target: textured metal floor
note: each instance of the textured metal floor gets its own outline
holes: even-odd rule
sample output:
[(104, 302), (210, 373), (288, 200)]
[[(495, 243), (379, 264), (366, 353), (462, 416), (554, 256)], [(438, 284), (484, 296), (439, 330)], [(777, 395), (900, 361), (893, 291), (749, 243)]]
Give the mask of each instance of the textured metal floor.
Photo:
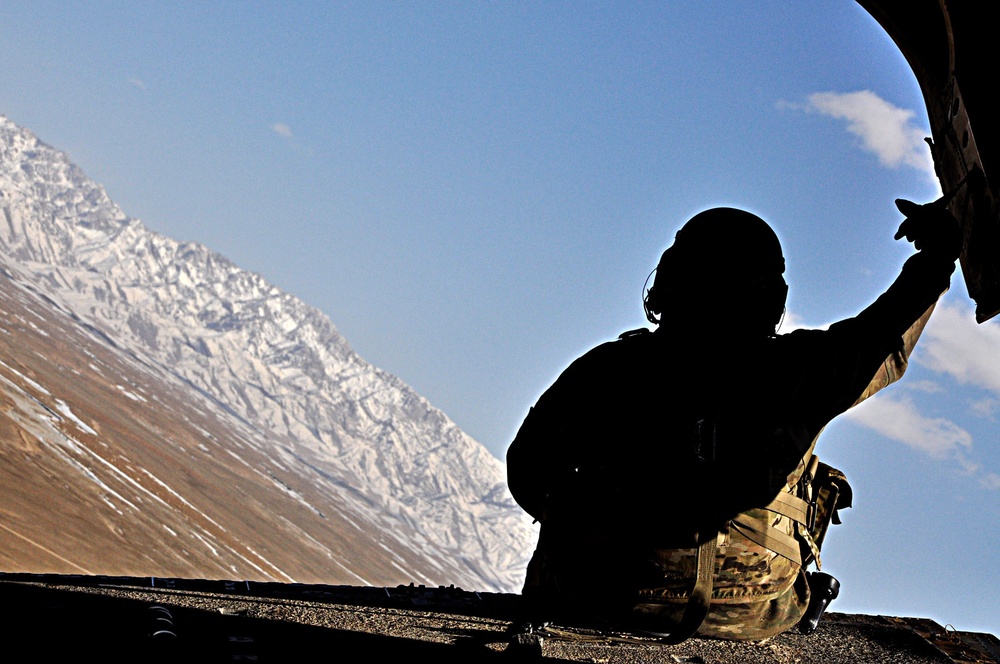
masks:
[(543, 661), (736, 663), (885, 662), (1000, 662), (1000, 643), (995, 636), (950, 631), (929, 620), (829, 613), (812, 636), (789, 633), (757, 644), (696, 639), (669, 647), (649, 639), (567, 625), (551, 625), (541, 636), (541, 649), (509, 650), (508, 629), (519, 614), (518, 595), (469, 592), (454, 588), (397, 587), (387, 588), (123, 577), (0, 574), (0, 630), (10, 650), (23, 651), (31, 661), (55, 661), (93, 655), (104, 661), (203, 662), (287, 662), (341, 659), (431, 658), (440, 662), (539, 658)]

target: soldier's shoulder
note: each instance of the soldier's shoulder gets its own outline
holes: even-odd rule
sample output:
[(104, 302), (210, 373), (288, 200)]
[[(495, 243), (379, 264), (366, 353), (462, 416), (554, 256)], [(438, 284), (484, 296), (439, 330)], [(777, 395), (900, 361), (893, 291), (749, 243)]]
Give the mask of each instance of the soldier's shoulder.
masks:
[(627, 357), (641, 357), (645, 355), (645, 350), (655, 336), (646, 327), (622, 333), (617, 339), (599, 344), (575, 360), (567, 369), (565, 373), (576, 375), (614, 367), (621, 368)]
[(652, 331), (644, 327), (631, 330), (621, 333), (618, 337), (618, 341), (626, 341), (630, 342), (641, 339), (652, 339)]

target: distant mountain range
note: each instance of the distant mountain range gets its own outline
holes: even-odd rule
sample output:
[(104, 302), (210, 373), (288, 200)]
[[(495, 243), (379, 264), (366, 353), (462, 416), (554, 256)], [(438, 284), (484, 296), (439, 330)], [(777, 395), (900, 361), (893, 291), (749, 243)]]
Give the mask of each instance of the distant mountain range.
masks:
[(0, 545), (0, 571), (71, 572), (384, 585), (410, 582), (499, 591), (518, 590), (535, 532), (506, 489), (503, 465), (402, 381), (360, 359), (325, 315), (199, 244), (177, 242), (150, 231), (126, 215), (64, 155), (0, 115)]

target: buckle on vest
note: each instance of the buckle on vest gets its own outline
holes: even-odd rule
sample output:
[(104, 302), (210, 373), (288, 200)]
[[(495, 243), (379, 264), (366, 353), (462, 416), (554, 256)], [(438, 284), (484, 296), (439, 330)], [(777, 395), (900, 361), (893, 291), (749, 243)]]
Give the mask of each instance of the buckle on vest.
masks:
[(818, 506), (816, 500), (807, 501), (806, 529), (810, 532), (814, 532), (818, 511)]

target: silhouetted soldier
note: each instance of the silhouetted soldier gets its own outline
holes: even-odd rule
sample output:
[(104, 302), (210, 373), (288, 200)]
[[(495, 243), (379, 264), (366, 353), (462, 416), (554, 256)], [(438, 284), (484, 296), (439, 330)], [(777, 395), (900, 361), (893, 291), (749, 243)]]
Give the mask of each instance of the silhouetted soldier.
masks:
[(917, 249), (887, 292), (857, 316), (821, 330), (802, 330), (776, 336), (785, 303), (784, 260), (777, 236), (761, 218), (737, 209), (719, 208), (700, 213), (683, 226), (661, 258), (645, 304), (656, 331), (636, 330), (595, 348), (571, 364), (530, 411), (507, 453), (509, 486), (517, 502), (541, 524), (538, 546), (530, 564), (524, 592), (542, 619), (568, 609), (679, 641), (694, 633), (732, 639), (761, 639), (798, 624), (810, 600), (805, 566), (818, 559), (819, 546), (837, 507), (850, 506), (850, 489), (841, 473), (819, 462), (812, 453), (818, 434), (831, 419), (899, 377), (936, 300), (947, 288), (961, 244), (958, 225), (940, 202), (923, 206), (896, 201), (907, 217), (896, 236), (913, 241)]

